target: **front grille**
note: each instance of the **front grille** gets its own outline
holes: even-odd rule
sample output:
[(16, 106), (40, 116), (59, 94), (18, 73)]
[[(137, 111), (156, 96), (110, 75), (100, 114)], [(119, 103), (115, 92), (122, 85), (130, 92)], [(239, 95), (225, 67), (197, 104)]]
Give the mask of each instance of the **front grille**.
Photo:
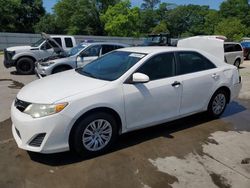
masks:
[(16, 128), (15, 127), (16, 132), (20, 139), (21, 139), (21, 135), (18, 129)]
[(14, 104), (17, 109), (22, 112), (28, 107), (31, 103), (26, 102), (18, 99), (17, 97), (15, 100), (15, 103)]
[(12, 59), (12, 56), (10, 52), (8, 52), (5, 48), (4, 51), (4, 59), (7, 60), (7, 61)]
[(46, 134), (47, 133), (40, 133), (42, 134), (38, 134), (29, 144), (31, 146), (36, 147), (40, 147), (43, 141)]

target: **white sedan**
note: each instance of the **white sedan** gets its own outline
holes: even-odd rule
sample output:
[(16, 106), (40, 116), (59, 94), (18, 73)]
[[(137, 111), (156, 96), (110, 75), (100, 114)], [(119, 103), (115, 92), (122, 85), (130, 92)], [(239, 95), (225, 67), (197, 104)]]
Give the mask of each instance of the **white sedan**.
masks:
[(37, 80), (25, 86), (18, 94), (11, 107), (12, 131), (19, 148), (36, 152), (47, 153), (54, 153), (72, 149), (82, 155), (97, 154), (109, 148), (118, 135), (131, 131), (159, 124), (200, 112), (207, 111), (208, 115), (217, 119), (224, 111), (228, 103), (238, 95), (241, 88), (241, 80), (237, 68), (224, 62), (205, 52), (190, 49), (163, 47), (134, 47), (120, 49), (107, 54), (82, 68), (68, 71)]

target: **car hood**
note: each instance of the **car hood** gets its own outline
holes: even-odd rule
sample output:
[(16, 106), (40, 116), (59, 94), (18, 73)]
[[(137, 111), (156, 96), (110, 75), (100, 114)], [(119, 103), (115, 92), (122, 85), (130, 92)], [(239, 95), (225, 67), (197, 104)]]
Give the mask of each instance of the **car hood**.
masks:
[(32, 47), (30, 46), (13, 46), (15, 47), (10, 47), (5, 50), (10, 51), (15, 51), (16, 53), (19, 52), (26, 51), (32, 49)]
[(47, 62), (48, 61), (62, 59), (67, 59), (71, 57), (69, 56), (65, 53), (61, 53), (63, 54), (59, 54), (52, 56), (51, 56), (38, 60), (38, 62)]
[(28, 102), (32, 103), (45, 104), (51, 104), (62, 99), (81, 93), (85, 93), (95, 89), (100, 88), (109, 83), (108, 81), (96, 79), (81, 75), (74, 70), (71, 70), (52, 75), (32, 82), (21, 89), (17, 96), (18, 99)]

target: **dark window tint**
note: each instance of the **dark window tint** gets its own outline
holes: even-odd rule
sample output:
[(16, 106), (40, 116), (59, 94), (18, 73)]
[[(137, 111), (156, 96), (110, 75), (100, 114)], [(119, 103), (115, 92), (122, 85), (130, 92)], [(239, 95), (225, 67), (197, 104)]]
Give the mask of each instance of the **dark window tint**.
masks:
[(242, 51), (242, 49), (240, 45), (238, 44), (224, 44), (224, 50), (225, 52), (229, 52)]
[[(47, 41), (45, 44), (46, 49), (49, 49), (53, 47), (54, 48), (58, 48), (58, 47), (55, 43), (54, 41)], [(62, 43), (61, 38), (53, 38), (61, 47), (62, 45)]]
[(83, 51), (83, 54), (81, 54), (85, 57), (99, 56), (101, 47), (100, 45), (94, 45), (96, 46), (92, 46)]
[(233, 52), (234, 50), (234, 45), (232, 44), (224, 44), (224, 51), (227, 52)]
[(109, 52), (114, 50), (114, 46), (112, 45), (103, 45), (102, 48), (102, 55), (103, 55)]
[(157, 55), (153, 57), (141, 66), (137, 71), (138, 72), (146, 74), (148, 77), (149, 75), (150, 80), (154, 80), (163, 78), (170, 77), (174, 75), (175, 63), (174, 57), (174, 53), (167, 53), (163, 54)]
[(71, 38), (65, 38), (65, 44), (67, 48), (69, 48), (73, 47), (73, 43)]
[(195, 52), (178, 52), (179, 61), (178, 68), (178, 73), (179, 75), (184, 74), (201, 71), (210, 69), (215, 68), (215, 65), (208, 60), (208, 59), (201, 55)]
[[(62, 45), (62, 43), (61, 38), (53, 38), (61, 47)], [(54, 42), (53, 45), (55, 45)]]
[(236, 44), (235, 47), (235, 51), (242, 51), (242, 49), (240, 45), (238, 44)]
[(124, 47), (124, 46), (115, 45), (114, 48), (115, 49), (125, 48)]

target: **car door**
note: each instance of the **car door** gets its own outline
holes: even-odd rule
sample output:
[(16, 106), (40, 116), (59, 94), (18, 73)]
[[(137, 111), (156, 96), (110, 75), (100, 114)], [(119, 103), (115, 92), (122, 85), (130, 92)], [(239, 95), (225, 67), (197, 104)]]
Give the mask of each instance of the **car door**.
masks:
[(181, 95), (182, 90), (181, 86), (175, 83), (175, 58), (174, 53), (165, 53), (156, 55), (145, 62), (136, 72), (143, 73), (149, 76), (150, 81), (146, 83), (123, 83), (124, 98), (127, 127), (129, 129), (134, 129), (137, 127), (148, 126), (163, 122), (167, 120), (175, 117), (179, 115), (179, 111)]
[(100, 56), (101, 45), (93, 45), (89, 47), (82, 51), (77, 59), (77, 67), (81, 67), (84, 66), (92, 61), (96, 59)]
[(177, 69), (178, 79), (181, 83), (182, 87), (182, 98), (180, 108), (180, 115), (190, 114), (201, 111), (205, 108), (211, 96), (213, 91), (215, 90), (216, 86), (220, 79), (220, 73), (218, 69), (215, 65), (202, 55), (196, 52), (184, 51), (177, 53)]

